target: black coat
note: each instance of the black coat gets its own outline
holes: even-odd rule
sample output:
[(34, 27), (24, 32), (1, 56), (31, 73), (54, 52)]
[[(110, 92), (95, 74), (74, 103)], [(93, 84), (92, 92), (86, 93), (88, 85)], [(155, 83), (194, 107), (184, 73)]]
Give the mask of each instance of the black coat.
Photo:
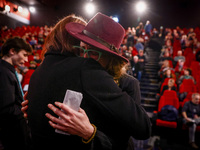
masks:
[(21, 102), (23, 101), (23, 97), (20, 88), (19, 83), (15, 75), (15, 70), (14, 66), (7, 62), (1, 59), (0, 60), (0, 134), (0, 138), (3, 143), (4, 147), (8, 150), (17, 149), (23, 150), (27, 149), (28, 145), (29, 145), (28, 141), (30, 140), (29, 134), (29, 130), (25, 119), (22, 112), (21, 111)]
[(101, 146), (105, 147), (103, 148), (108, 150), (107, 143), (100, 143), (99, 139), (107, 141), (107, 139), (103, 137), (95, 137), (94, 141), (89, 144), (85, 144), (81, 143), (81, 138), (76, 136), (68, 136), (55, 133), (55, 130), (48, 124), (48, 120), (44, 114), (48, 112), (53, 114), (47, 106), (47, 104), (52, 103), (52, 104), (56, 101), (62, 102), (64, 98), (67, 89), (77, 91), (83, 93), (83, 99), (81, 104), (81, 108), (84, 109), (90, 120), (90, 122), (96, 125), (98, 130), (103, 132), (109, 139), (112, 144), (112, 149), (125, 149), (129, 136), (131, 135), (136, 138), (141, 139), (145, 139), (149, 137), (151, 132), (151, 124), (149, 118), (143, 108), (139, 105), (125, 92), (120, 89), (109, 74), (103, 69), (99, 63), (92, 59), (88, 59), (77, 57), (70, 53), (66, 53), (60, 54), (56, 52), (48, 52), (43, 63), (35, 70), (30, 80), (29, 89), (27, 98), (29, 102), (28, 116), (29, 122), (31, 128), (34, 146), (38, 149), (42, 148), (51, 149), (60, 149), (66, 147), (73, 149), (89, 149), (92, 143), (93, 149), (99, 149), (104, 149), (100, 147)]

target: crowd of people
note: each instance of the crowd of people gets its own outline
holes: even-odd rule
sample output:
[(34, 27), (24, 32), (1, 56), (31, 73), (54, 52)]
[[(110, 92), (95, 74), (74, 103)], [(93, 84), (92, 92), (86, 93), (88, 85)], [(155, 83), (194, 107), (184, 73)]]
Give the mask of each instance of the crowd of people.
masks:
[[(140, 99), (139, 83), (141, 80), (145, 64), (147, 61), (145, 55), (145, 50), (146, 44), (150, 39), (155, 37), (162, 38), (165, 42), (161, 50), (160, 61), (159, 63), (160, 69), (158, 73), (160, 81), (160, 90), (156, 97), (158, 101), (165, 91), (166, 90), (172, 90), (176, 92), (180, 102), (183, 103), (182, 112), (181, 114), (186, 125), (189, 125), (189, 142), (193, 148), (199, 148), (195, 143), (195, 135), (196, 127), (199, 123), (200, 109), (199, 105), (200, 97), (199, 92), (200, 94), (200, 29), (198, 28), (182, 29), (178, 27), (174, 29), (160, 27), (159, 30), (153, 27), (148, 19), (145, 25), (141, 21), (137, 27), (128, 27), (123, 36), (122, 43), (118, 42), (118, 53), (116, 54), (119, 59), (125, 59), (128, 63), (123, 67), (122, 62), (118, 62), (119, 65), (117, 69), (125, 68), (126, 76), (122, 78), (116, 71), (109, 68), (104, 68), (113, 78), (115, 82), (121, 89), (126, 91), (135, 101), (137, 108), (140, 104), (140, 100), (137, 103), (137, 99)], [(58, 26), (52, 27), (44, 26), (45, 27), (26, 26), (18, 27), (14, 29), (10, 29), (5, 26), (1, 28), (0, 47), (8, 40), (16, 36), (21, 38), (28, 43), (29, 43), (32, 49), (27, 51), (28, 61), (25, 61), (24, 65), (13, 64), (17, 72), (17, 79), (19, 79), (23, 93), (27, 92), (29, 88), (30, 79), (32, 75), (43, 60), (44, 55), (49, 58), (56, 54), (55, 50), (57, 47), (59, 51), (69, 47), (61, 42), (64, 42), (58, 37), (62, 35), (57, 35)], [(85, 103), (85, 108), (89, 113), (89, 120), (97, 124), (88, 125), (90, 122), (86, 121), (87, 124), (91, 130), (92, 136), (97, 133), (97, 140), (92, 143), (104, 148), (110, 148), (110, 145), (125, 147), (122, 145), (128, 141), (118, 141), (121, 139), (116, 139), (114, 132), (109, 131), (99, 122), (94, 119), (92, 114), (93, 108), (87, 109), (91, 107)], [(41, 92), (54, 94), (53, 97), (57, 97), (55, 94), (59, 93), (64, 82), (69, 83), (69, 81), (58, 82), (54, 76), (48, 79), (53, 83), (53, 79), (55, 79), (55, 84), (51, 87), (54, 91), (45, 91), (43, 87), (37, 86), (47, 79), (47, 76), (42, 75), (45, 69), (33, 78), (31, 91), (27, 97), (31, 100), (47, 99), (45, 104), (54, 103), (55, 100), (47, 101), (49, 100), (47, 95), (42, 96)], [(83, 49), (87, 46), (76, 43), (71, 39), (76, 45), (72, 45), (78, 50), (73, 52), (80, 57), (80, 49), (90, 57), (89, 51), (87, 49), (91, 50), (92, 53), (97, 52), (99, 57), (95, 60), (99, 61), (101, 54), (104, 59), (104, 63), (100, 64), (104, 67), (106, 60), (109, 57), (104, 56), (104, 51), (100, 53), (91, 49), (96, 49), (95, 46), (100, 49), (99, 47), (90, 43), (90, 41), (84, 41), (89, 45), (94, 47)], [(125, 134), (126, 140), (131, 136), (141, 139), (145, 138), (143, 137), (131, 132), (135, 131), (130, 125), (123, 125), (116, 119), (121, 119), (125, 116), (116, 114), (114, 122), (119, 123), (113, 130), (119, 127), (127, 127), (127, 132), (131, 131)], [(46, 129), (53, 138), (45, 141), (43, 139), (46, 135), (38, 136), (37, 131), (32, 133), (35, 139), (35, 143), (37, 148), (37, 144), (41, 145), (41, 141), (44, 146), (51, 140), (55, 140), (52, 130), (48, 126)], [(46, 117), (50, 119), (50, 125), (55, 128), (66, 130), (66, 126), (56, 126), (57, 121), (48, 110), (46, 116)], [(36, 124), (34, 122), (38, 120), (37, 116), (32, 109), (29, 115), (34, 117), (30, 119), (30, 123), (34, 129)], [(29, 106), (42, 113), (40, 108), (44, 106), (42, 102), (39, 107), (38, 102), (35, 103), (31, 102)], [(65, 114), (61, 111), (59, 111), (51, 104), (47, 106), (54, 111), (57, 115), (63, 117)], [(82, 137), (84, 143), (89, 143), (91, 139), (80, 133), (75, 135)], [(94, 95), (96, 94), (97, 100), (102, 96), (96, 93), (92, 96), (86, 92), (87, 98), (90, 99), (96, 99)], [(110, 127), (113, 125), (112, 120), (109, 115), (106, 119), (98, 118), (103, 121), (105, 119)], [(68, 112), (70, 112), (69, 108), (57, 102), (56, 105)], [(183, 83), (187, 80), (192, 80), (190, 88)], [(80, 111), (85, 116), (80, 119), (88, 120), (87, 116), (83, 110)], [(47, 65), (43, 64), (43, 67), (50, 70), (51, 62)], [(127, 82), (133, 82), (136, 89), (133, 89)], [(192, 95), (190, 98), (191, 101), (187, 102), (185, 100), (188, 95)], [(85, 34), (89, 37), (94, 40), (93, 36), (86, 32)], [(128, 88), (132, 88), (130, 94), (124, 89)], [(68, 31), (72, 36), (76, 36), (69, 32), (72, 27), (69, 24)], [(106, 104), (111, 109), (114, 113), (116, 108), (110, 106)], [(139, 80), (138, 81), (131, 79), (131, 75)], [(149, 126), (148, 120), (143, 120), (143, 124), (146, 121), (147, 126)], [(99, 110), (100, 105), (93, 105)], [(85, 22), (78, 20), (81, 24), (85, 25)], [(55, 63), (54, 69), (49, 72), (53, 70), (58, 71)], [(52, 42), (49, 46), (45, 41)], [(46, 121), (43, 116), (40, 121)], [(148, 132), (143, 135), (148, 138)], [(71, 57), (71, 54), (66, 53), (65, 55)], [(58, 137), (61, 141), (66, 138)], [(76, 140), (77, 138), (69, 139), (69, 141)], [(58, 36), (56, 40), (50, 38), (54, 38), (54, 36)], [(35, 88), (42, 88), (36, 92)], [(92, 148), (96, 149), (96, 145), (92, 145)], [(64, 97), (62, 93), (59, 97), (60, 98)], [(47, 127), (45, 122), (42, 127)], [(112, 63), (116, 63), (114, 57)], [(127, 118), (127, 122), (133, 118)], [(91, 88), (91, 92), (96, 89)], [(137, 109), (142, 112), (142, 108)], [(60, 88), (56, 87), (58, 83)], [(46, 89), (50, 86), (48, 83)], [(41, 130), (41, 128), (36, 128), (37, 130)], [(57, 25), (61, 25), (62, 21)], [(38, 96), (36, 98), (33, 93)], [(96, 125), (99, 127), (97, 131)], [(118, 130), (118, 134), (122, 131)], [(196, 112), (191, 112), (195, 109)], [(81, 144), (75, 146), (82, 146)], [(63, 18), (63, 22), (66, 23)], [(39, 76), (44, 78), (38, 78)], [(88, 85), (87, 89), (90, 89)], [(99, 86), (96, 90), (100, 88)], [(97, 116), (101, 114), (100, 112)]]
[[(195, 142), (195, 136), (196, 128), (199, 124), (200, 114), (200, 104), (199, 106), (200, 99), (199, 95), (200, 91), (200, 38), (200, 32), (199, 28), (191, 28), (187, 30), (182, 29), (178, 27), (174, 29), (168, 29), (170, 28), (165, 29), (164, 44), (162, 47), (161, 52), (160, 59), (159, 63), (160, 69), (158, 73), (160, 90), (156, 96), (158, 103), (160, 99), (166, 91), (175, 91), (178, 101), (180, 106), (178, 112), (178, 116), (184, 120), (183, 123), (189, 126), (189, 142), (192, 148), (199, 149)], [(165, 95), (166, 99), (167, 101), (167, 95)]]

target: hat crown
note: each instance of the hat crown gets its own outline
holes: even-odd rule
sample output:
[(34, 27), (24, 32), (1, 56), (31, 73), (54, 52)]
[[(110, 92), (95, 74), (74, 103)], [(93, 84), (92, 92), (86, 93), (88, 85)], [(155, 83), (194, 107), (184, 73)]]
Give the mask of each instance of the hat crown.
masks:
[(114, 20), (107, 16), (101, 13), (98, 13), (89, 21), (84, 30), (85, 30), (93, 34), (99, 38), (103, 40), (111, 45), (113, 45), (118, 49), (120, 46), (125, 34), (125, 31), (123, 27), (118, 23), (114, 21)]

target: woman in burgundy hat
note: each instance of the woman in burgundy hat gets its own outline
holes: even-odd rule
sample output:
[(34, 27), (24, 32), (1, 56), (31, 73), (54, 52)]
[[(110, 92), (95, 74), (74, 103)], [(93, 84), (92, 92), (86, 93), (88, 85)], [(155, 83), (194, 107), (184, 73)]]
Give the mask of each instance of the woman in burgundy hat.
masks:
[[(150, 120), (142, 107), (136, 103), (134, 99), (120, 89), (114, 81), (112, 76), (106, 70), (111, 70), (110, 62), (121, 65), (128, 61), (123, 57), (118, 54), (118, 49), (124, 36), (124, 30), (122, 26), (115, 22), (109, 17), (99, 13), (93, 17), (85, 27), (83, 23), (65, 22), (67, 33), (62, 27), (65, 19), (61, 20), (47, 38), (51, 42), (45, 44), (47, 51), (45, 54), (45, 58), (41, 65), (36, 69), (31, 78), (27, 98), (29, 101), (28, 118), (33, 140), (33, 149), (60, 149), (64, 147), (71, 149), (126, 149), (128, 139), (131, 135), (138, 139), (145, 139), (150, 136), (151, 126)], [(47, 105), (55, 111), (55, 107), (48, 103), (53, 103), (57, 101), (56, 105), (67, 111), (67, 107), (60, 103), (64, 98), (67, 89), (82, 93), (83, 97), (79, 112), (84, 115), (84, 109), (90, 120), (93, 125), (87, 126), (90, 134), (71, 132), (75, 125), (64, 130), (67, 132), (72, 134), (70, 135), (57, 134), (54, 129), (49, 124), (45, 114), (53, 121), (57, 118), (51, 118), (55, 115), (48, 109)], [(73, 114), (70, 117), (70, 112), (66, 112), (70, 118), (63, 116), (60, 116), (71, 123), (76, 120)], [(79, 41), (83, 41), (91, 46), (85, 49), (81, 46)], [(100, 133), (103, 140), (95, 140), (95, 137)], [(75, 55), (90, 57), (86, 59)], [(98, 128), (98, 132), (96, 132), (96, 125)], [(95, 145), (100, 145), (103, 147), (98, 147)], [(64, 122), (65, 126), (69, 123)], [(54, 126), (53, 122), (49, 123)], [(80, 137), (83, 137), (82, 142)], [(104, 133), (103, 135), (100, 131)]]

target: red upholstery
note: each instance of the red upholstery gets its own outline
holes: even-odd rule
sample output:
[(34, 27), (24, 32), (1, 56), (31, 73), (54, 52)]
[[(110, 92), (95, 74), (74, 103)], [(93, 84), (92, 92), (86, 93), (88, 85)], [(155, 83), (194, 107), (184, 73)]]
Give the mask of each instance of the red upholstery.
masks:
[(184, 102), (179, 102), (181, 107), (183, 107), (185, 103), (186, 102), (191, 100), (191, 97), (193, 93), (191, 92), (189, 92), (186, 97), (183, 101)]
[[(174, 79), (176, 81), (174, 78), (165, 78), (165, 79), (161, 86), (160, 91), (161, 93), (163, 89), (163, 86), (168, 85), (168, 80), (170, 79)], [(177, 88), (177, 84), (175, 82), (174, 86)]]
[(184, 79), (181, 84), (179, 88), (179, 93), (188, 92), (186, 93), (192, 92), (196, 92), (196, 85), (195, 85), (193, 80), (191, 79)]
[(190, 67), (192, 71), (192, 75), (195, 76), (196, 76), (197, 73), (200, 69), (200, 63), (197, 61), (192, 61)]
[(187, 66), (191, 66), (191, 62), (196, 60), (195, 54), (193, 53), (188, 53), (186, 57), (185, 65)]
[[(163, 106), (168, 105), (173, 105), (178, 111), (179, 105), (179, 100), (177, 96), (177, 93), (175, 91), (169, 90), (165, 90), (165, 91), (161, 97), (159, 101), (158, 108), (158, 112), (160, 112)], [(176, 128), (177, 126), (177, 122), (175, 121), (167, 121), (159, 119), (156, 120), (156, 125), (159, 126), (167, 127), (172, 128)]]
[(177, 126), (177, 122), (172, 122), (159, 119), (156, 120), (156, 125), (159, 126), (167, 127), (172, 128), (176, 128)]
[(177, 92), (172, 90), (165, 90), (159, 101), (158, 108), (158, 112), (161, 111), (161, 108), (166, 105), (172, 105), (176, 108), (178, 109), (179, 107), (179, 100), (177, 94)]
[(30, 84), (29, 83), (31, 76), (35, 70), (31, 69), (30, 68), (24, 76), (22, 83), (22, 90), (26, 84)]

